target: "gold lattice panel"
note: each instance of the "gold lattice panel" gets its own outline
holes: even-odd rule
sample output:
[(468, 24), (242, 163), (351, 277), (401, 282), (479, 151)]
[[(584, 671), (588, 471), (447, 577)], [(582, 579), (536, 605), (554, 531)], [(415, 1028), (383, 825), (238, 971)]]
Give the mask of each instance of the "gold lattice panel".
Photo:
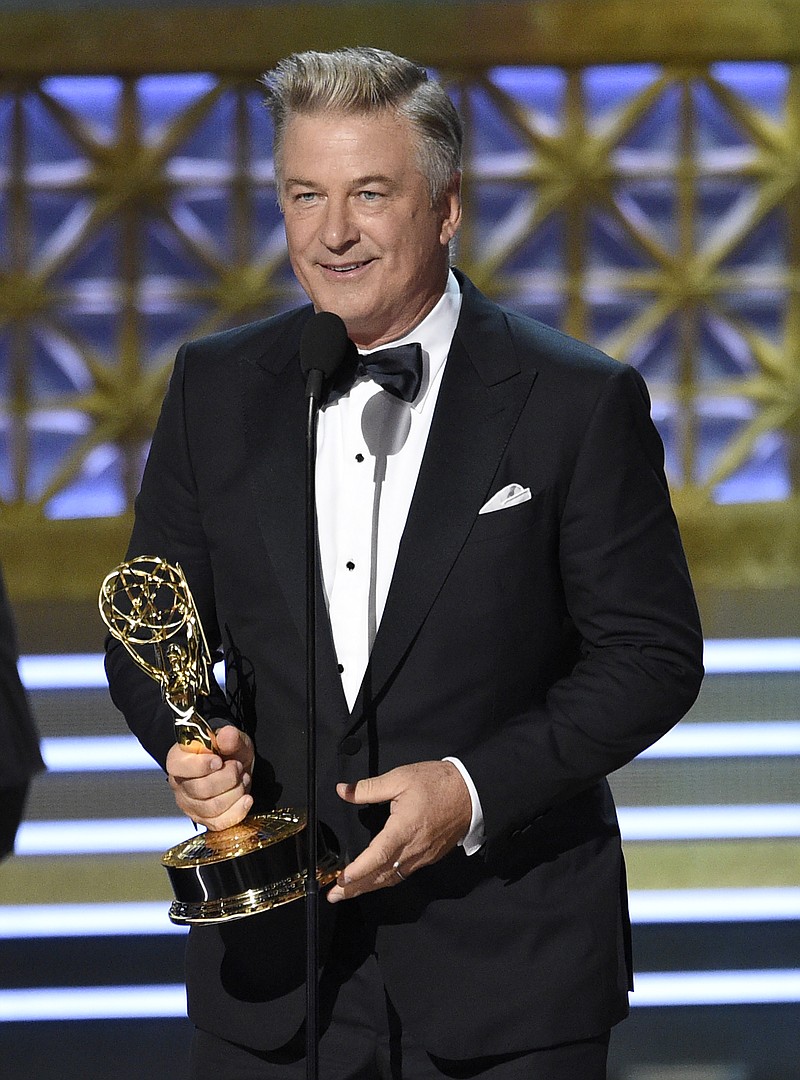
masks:
[[(669, 475), (696, 575), (706, 580), (796, 580), (799, 575), (797, 445), (800, 392), (799, 256), (800, 110), (798, 67), (785, 59), (768, 63), (674, 62), (580, 66), (440, 64), (438, 69), (466, 120), (465, 223), (456, 260), (488, 294), (592, 342), (643, 371), (653, 396), (653, 411), (666, 445)], [(0, 83), (0, 537), (3, 559), (32, 595), (85, 595), (123, 543), (143, 460), (176, 349), (182, 340), (295, 304), (302, 297), (287, 266), (269, 153), (270, 133), (254, 71), (230, 74), (18, 76)], [(93, 545), (81, 572), (47, 564), (51, 538)]]

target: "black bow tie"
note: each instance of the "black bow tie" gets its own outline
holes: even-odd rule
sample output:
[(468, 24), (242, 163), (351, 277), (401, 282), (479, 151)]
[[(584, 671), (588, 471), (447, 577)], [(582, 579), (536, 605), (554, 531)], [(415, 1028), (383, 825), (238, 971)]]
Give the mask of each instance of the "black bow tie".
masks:
[(328, 400), (332, 402), (347, 393), (359, 378), (368, 377), (394, 396), (408, 402), (414, 401), (422, 381), (422, 346), (416, 342), (378, 350), (367, 355), (360, 355), (355, 350), (335, 374)]

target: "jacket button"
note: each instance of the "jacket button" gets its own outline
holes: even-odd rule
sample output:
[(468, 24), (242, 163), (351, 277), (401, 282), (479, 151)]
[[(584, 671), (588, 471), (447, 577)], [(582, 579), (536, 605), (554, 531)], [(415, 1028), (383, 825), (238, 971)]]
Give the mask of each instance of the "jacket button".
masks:
[(352, 735), (344, 738), (340, 744), (340, 751), (345, 754), (350, 755), (354, 755), (359, 752), (362, 746), (362, 740), (357, 736)]

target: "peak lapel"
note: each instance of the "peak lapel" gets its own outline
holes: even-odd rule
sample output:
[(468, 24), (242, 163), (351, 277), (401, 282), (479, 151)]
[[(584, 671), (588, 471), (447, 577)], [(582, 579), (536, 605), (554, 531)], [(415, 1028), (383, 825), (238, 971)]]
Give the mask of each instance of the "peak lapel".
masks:
[[(370, 686), (373, 697), (379, 694), (412, 641), (442, 587), (472, 528), (537, 374), (531, 367), (521, 372), (503, 313), (465, 281), (462, 313), (446, 367), (434, 417), (384, 611), (374, 645), (364, 686)], [(364, 709), (363, 688), (353, 715)]]
[[(242, 414), (249, 457), (248, 472), (266, 557), (272, 565), (299, 635), (304, 639), (306, 631), (306, 568), (305, 471), (307, 406), (299, 360), (299, 343), (303, 326), (312, 309), (308, 307), (297, 313), (270, 346), (269, 351), (255, 358), (245, 356), (240, 359)], [(318, 697), (338, 703), (345, 715), (346, 704), (336, 666), (335, 655), (320, 570), (316, 573)]]
[(306, 407), (299, 361), (299, 342), (303, 326), (311, 311), (310, 307), (293, 314), (260, 354), (240, 356), (241, 411), (248, 454), (247, 469), (251, 491), (267, 557), (273, 566), (294, 622), (301, 636), (305, 634), (305, 455)]

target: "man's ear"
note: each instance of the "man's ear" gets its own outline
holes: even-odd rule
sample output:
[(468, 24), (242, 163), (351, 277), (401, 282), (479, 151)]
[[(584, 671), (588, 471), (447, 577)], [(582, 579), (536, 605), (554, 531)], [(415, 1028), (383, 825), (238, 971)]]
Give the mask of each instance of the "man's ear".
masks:
[(461, 192), (461, 172), (457, 171), (453, 175), (450, 183), (441, 197), (442, 224), (440, 234), (440, 241), (443, 246), (448, 246), (455, 236), (460, 225), (462, 213)]

